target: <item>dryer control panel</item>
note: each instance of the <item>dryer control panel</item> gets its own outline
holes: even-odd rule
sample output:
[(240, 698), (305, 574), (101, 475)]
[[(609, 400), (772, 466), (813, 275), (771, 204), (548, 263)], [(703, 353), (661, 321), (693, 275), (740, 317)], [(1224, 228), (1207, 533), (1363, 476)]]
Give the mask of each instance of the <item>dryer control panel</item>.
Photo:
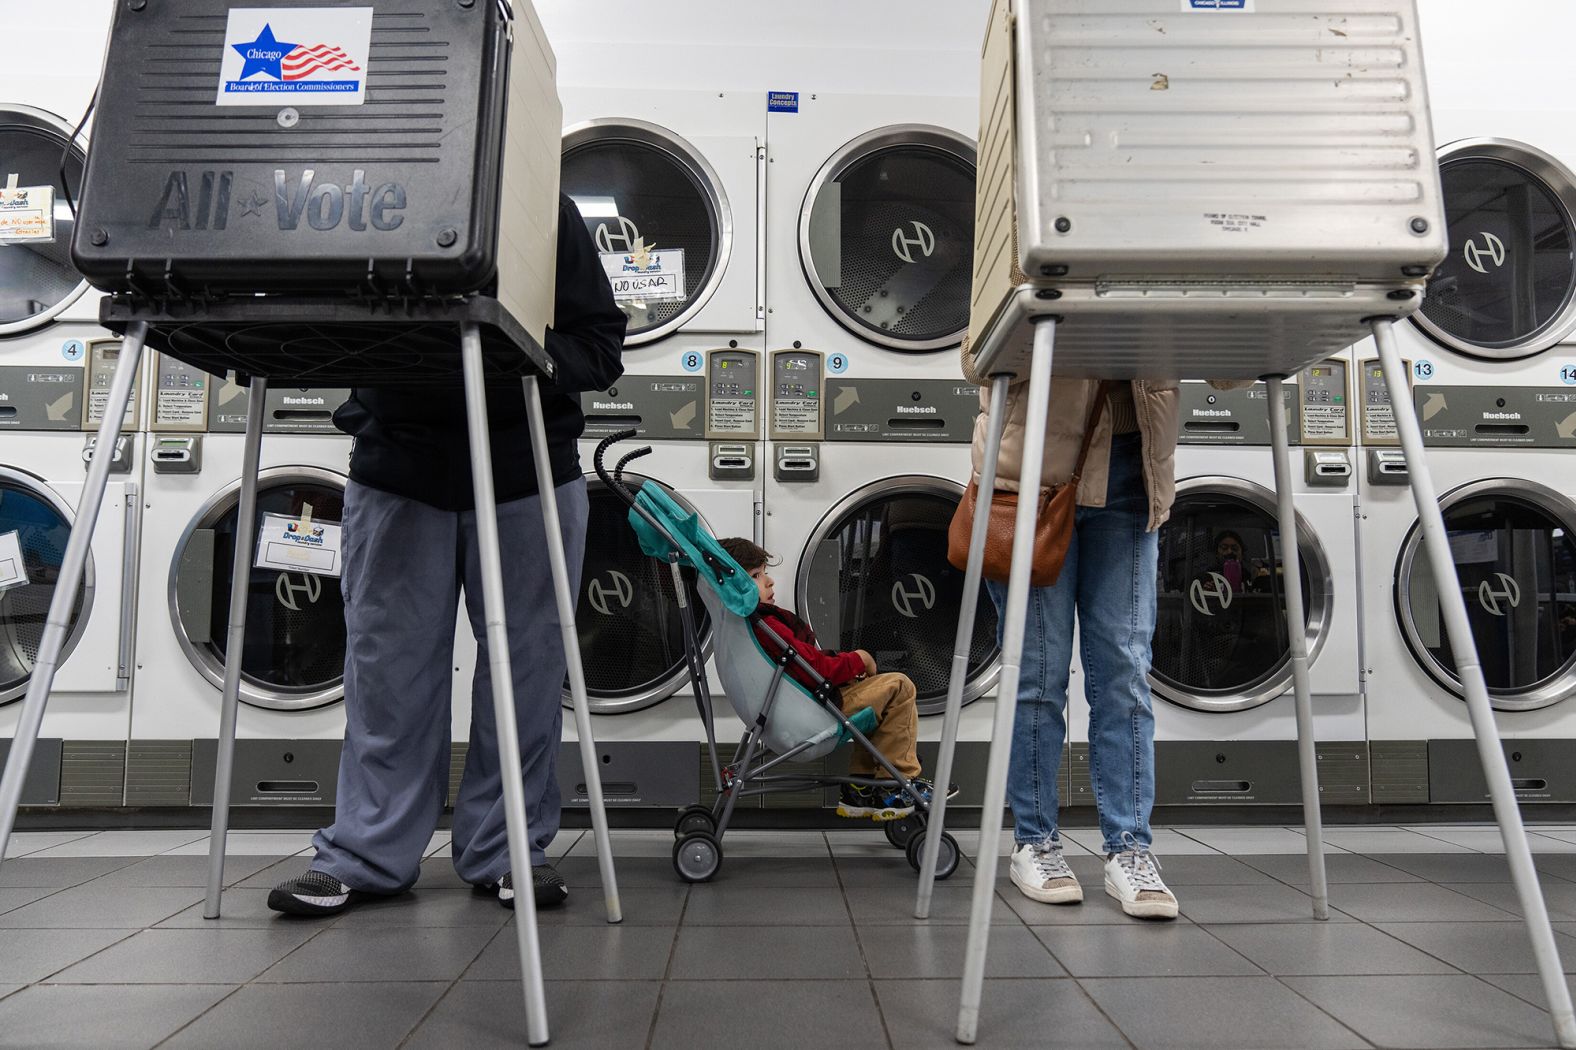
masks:
[(1414, 388), (1413, 396), (1425, 446), (1435, 447), (1491, 447), (1576, 449), (1576, 390), (1565, 388), (1517, 387), (1423, 387)]
[(774, 352), (771, 357), (772, 380), (771, 395), (771, 439), (794, 441), (820, 441), (826, 432), (823, 410), (823, 356), (820, 352), (796, 348)]
[(826, 433), (827, 440), (899, 442), (966, 443), (972, 440), (975, 418), (979, 412), (979, 389), (959, 380), (844, 379), (832, 379), (826, 384), (825, 399), (829, 406)]
[[(350, 396), (350, 388), (322, 388), (268, 387), (265, 393), (263, 431), (269, 433), (340, 434), (333, 421), (333, 414)], [(250, 407), (250, 390), (228, 379), (212, 381), (217, 390), (210, 405), (209, 430), (218, 433), (243, 433)]]
[(760, 437), (759, 412), (759, 372), (760, 354), (751, 350), (730, 348), (711, 351), (707, 356), (706, 373), (707, 436), (708, 440), (755, 439)]
[(1347, 446), (1352, 445), (1352, 431), (1349, 408), (1349, 386), (1348, 363), (1340, 359), (1329, 359), (1303, 369), (1298, 378), (1301, 395), (1301, 410), (1299, 414), (1300, 445)]
[[(1235, 445), (1268, 446), (1272, 444), (1269, 423), (1267, 385), (1258, 381), (1250, 387), (1219, 391), (1204, 381), (1181, 381), (1179, 397), (1179, 443), (1185, 445)], [(1300, 413), (1295, 384), (1285, 383), (1281, 389), (1287, 405), (1288, 439), (1295, 442), (1300, 434)]]
[[(1362, 414), (1361, 421), (1363, 444), (1369, 446), (1399, 446), (1399, 439), (1392, 404), (1383, 369), (1378, 358), (1361, 361), (1361, 372)], [(1403, 362), (1403, 366), (1410, 382), (1410, 362)]]
[(155, 358), (155, 371), (152, 430), (158, 432), (201, 432), (207, 430), (209, 394), (215, 378), (200, 369), (159, 353)]
[[(104, 416), (113, 379), (120, 357), (122, 342), (118, 337), (90, 340), (87, 344), (87, 389), (83, 408), (82, 429), (96, 430)], [(139, 411), (142, 374), (140, 368), (133, 378), (132, 390), (123, 417), (123, 429), (137, 430), (140, 416)]]

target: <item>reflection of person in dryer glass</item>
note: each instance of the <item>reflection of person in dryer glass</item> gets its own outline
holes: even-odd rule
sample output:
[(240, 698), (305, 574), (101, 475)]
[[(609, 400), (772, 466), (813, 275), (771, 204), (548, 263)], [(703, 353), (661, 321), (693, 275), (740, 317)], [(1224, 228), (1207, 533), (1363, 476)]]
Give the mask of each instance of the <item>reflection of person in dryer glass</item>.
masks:
[(1225, 530), (1217, 534), (1214, 545), (1218, 564), (1217, 570), (1227, 581), (1234, 593), (1242, 593), (1248, 590), (1261, 593), (1269, 592), (1272, 588), (1271, 572), (1262, 559), (1254, 559), (1250, 567), (1244, 567), (1244, 546), (1241, 536), (1234, 531)]

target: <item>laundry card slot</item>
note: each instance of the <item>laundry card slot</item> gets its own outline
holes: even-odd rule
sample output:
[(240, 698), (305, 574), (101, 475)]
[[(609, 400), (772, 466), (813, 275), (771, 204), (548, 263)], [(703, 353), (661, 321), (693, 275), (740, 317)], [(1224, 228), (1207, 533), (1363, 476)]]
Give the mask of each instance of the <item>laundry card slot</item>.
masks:
[(332, 421), (332, 411), (324, 409), (294, 409), (282, 408), (273, 410), (271, 414), (275, 421), (287, 423), (318, 422)]
[(321, 786), (317, 780), (261, 780), (256, 783), (256, 790), (259, 795), (294, 795), (316, 794)]
[(1503, 437), (1523, 436), (1530, 433), (1530, 426), (1526, 424), (1508, 423), (1480, 423), (1475, 426), (1475, 433), (1480, 436)]
[(887, 423), (889, 429), (895, 431), (944, 431), (947, 425), (944, 419), (931, 417), (927, 418), (903, 418), (890, 418)]
[(1252, 782), (1243, 780), (1194, 780), (1191, 786), (1194, 792), (1202, 794), (1243, 794), (1249, 792), (1252, 787)]
[(639, 429), (643, 422), (643, 417), (639, 415), (623, 415), (589, 414), (586, 418), (587, 425), (606, 429), (610, 431), (626, 429)]
[(1234, 421), (1210, 421), (1206, 420), (1194, 421), (1185, 421), (1183, 428), (1185, 432), (1197, 434), (1235, 434), (1241, 430), (1240, 424)]

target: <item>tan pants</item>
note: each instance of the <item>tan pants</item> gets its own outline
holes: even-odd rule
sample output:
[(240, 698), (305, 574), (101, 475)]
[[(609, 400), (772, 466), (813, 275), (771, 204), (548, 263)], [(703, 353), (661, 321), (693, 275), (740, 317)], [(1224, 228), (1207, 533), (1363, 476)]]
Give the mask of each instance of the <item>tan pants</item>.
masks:
[[(848, 716), (865, 706), (872, 708), (878, 719), (877, 727), (869, 736), (871, 743), (906, 777), (913, 778), (922, 771), (915, 752), (918, 724), (915, 686), (906, 675), (899, 673), (881, 673), (841, 688), (842, 710)], [(872, 756), (862, 747), (856, 745), (850, 759), (850, 776), (885, 777), (885, 770), (877, 774), (878, 765)]]

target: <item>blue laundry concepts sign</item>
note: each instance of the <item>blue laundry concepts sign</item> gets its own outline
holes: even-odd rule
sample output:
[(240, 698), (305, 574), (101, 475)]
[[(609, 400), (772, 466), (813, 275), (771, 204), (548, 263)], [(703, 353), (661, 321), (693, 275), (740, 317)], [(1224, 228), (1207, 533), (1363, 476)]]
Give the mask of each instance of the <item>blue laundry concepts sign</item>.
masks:
[(768, 95), (768, 112), (797, 113), (799, 108), (799, 92), (771, 91)]
[(1180, 0), (1181, 9), (1184, 13), (1191, 12), (1247, 12), (1251, 13), (1254, 9), (1254, 0)]

